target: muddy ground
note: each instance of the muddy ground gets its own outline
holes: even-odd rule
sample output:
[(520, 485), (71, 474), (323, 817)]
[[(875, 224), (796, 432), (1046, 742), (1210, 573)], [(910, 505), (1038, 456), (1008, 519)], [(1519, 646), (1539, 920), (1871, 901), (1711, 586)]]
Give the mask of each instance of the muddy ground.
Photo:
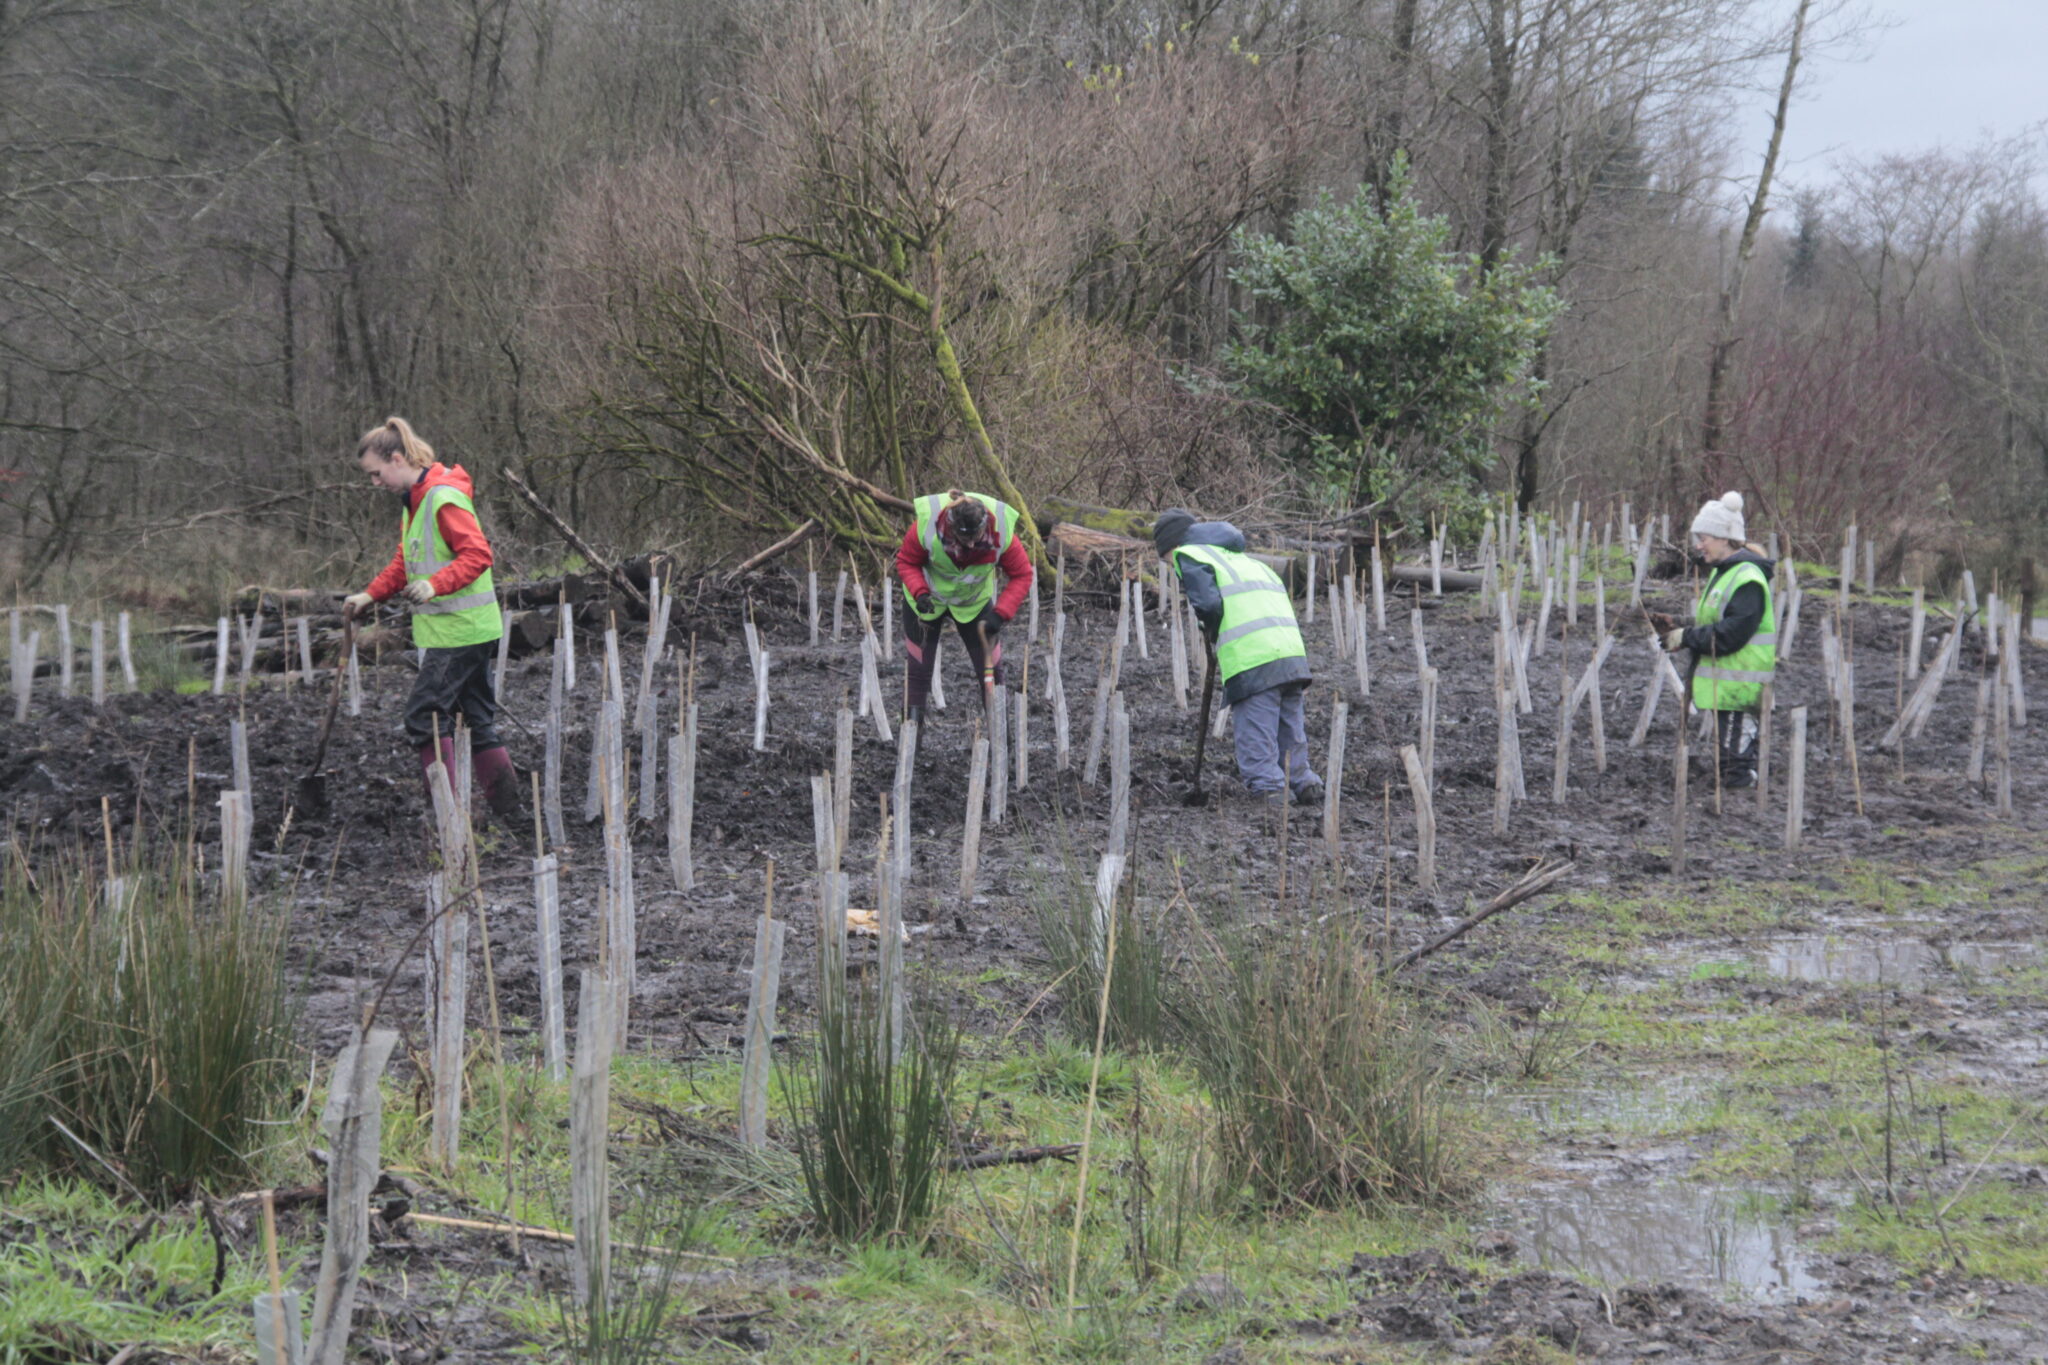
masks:
[[(1652, 663), (1644, 631), (1628, 631), (1602, 673), (1609, 765), (1597, 774), (1581, 710), (1566, 802), (1550, 801), (1560, 660), (1577, 676), (1591, 652), (1591, 606), (1571, 631), (1558, 613), (1529, 675), (1536, 708), (1519, 719), (1528, 792), (1505, 835), (1493, 833), (1495, 731), (1491, 634), (1466, 597), (1420, 598), (1430, 662), (1439, 671), (1437, 894), (1416, 889), (1415, 828), (1397, 748), (1416, 739), (1419, 691), (1405, 595), (1373, 642), (1370, 699), (1334, 657), (1325, 617), (1309, 631), (1320, 679), (1309, 695), (1311, 752), (1322, 767), (1333, 696), (1352, 699), (1343, 821), (1345, 895), (1390, 916), (1397, 949), (1415, 945), (1546, 857), (1576, 860), (1571, 883), (1429, 960), (1432, 980), (1527, 1006), (1550, 956), (1545, 930), (1570, 919), (1573, 896), (1651, 887), (1703, 896), (1729, 879), (1781, 881), (1844, 858), (1909, 859), (1931, 877), (2037, 847), (2048, 809), (2042, 725), (2013, 731), (2014, 823), (1995, 821), (1990, 792), (1963, 781), (1981, 655), (1972, 639), (1928, 729), (1899, 759), (1874, 747), (1897, 708), (1905, 611), (1866, 603), (1852, 608), (1862, 750), (1853, 769), (1832, 732), (1822, 683), (1817, 590), (1792, 658), (1779, 666), (1778, 707), (1811, 706), (1806, 849), (1783, 851), (1783, 724), (1769, 805), (1729, 793), (1717, 815), (1709, 771), (1695, 766), (1687, 873), (1674, 878), (1669, 851), (1674, 709), (1667, 694), (1643, 749), (1627, 747)], [(215, 838), (214, 793), (229, 780), (228, 719), (246, 707), (254, 766), (258, 882), (294, 883), (309, 1040), (326, 1053), (339, 1045), (362, 997), (395, 972), (394, 1013), (415, 1029), (421, 992), (416, 940), (429, 847), (417, 767), (397, 729), (411, 670), (390, 658), (366, 672), (365, 714), (338, 721), (328, 764), (330, 810), (285, 821), (285, 802), (309, 758), (325, 693), (263, 685), (242, 698), (162, 693), (114, 698), (105, 710), (40, 694), (28, 724), (0, 723), (0, 799), (18, 834), (49, 849), (99, 839), (104, 796), (119, 833), (185, 827), (191, 746), (200, 840)], [(860, 684), (855, 637), (808, 646), (794, 582), (770, 580), (751, 596), (773, 660), (767, 748), (754, 752), (752, 684), (735, 601), (678, 615), (670, 641), (697, 639), (701, 722), (695, 891), (674, 889), (659, 820), (638, 826), (639, 955), (633, 1046), (683, 1057), (738, 1042), (765, 862), (776, 862), (779, 912), (794, 922), (782, 999), (785, 1028), (805, 1029), (811, 994), (811, 775), (831, 768), (833, 709)], [(1357, 1283), (1357, 1312), (1342, 1321), (1280, 1319), (1319, 1358), (1341, 1358), (1345, 1340), (1428, 1342), (1454, 1355), (1478, 1355), (1503, 1335), (1531, 1334), (1593, 1359), (1852, 1361), (2048, 1358), (2048, 1296), (2037, 1289), (1940, 1276), (1908, 1288), (1865, 1258), (1814, 1267), (1819, 1289), (1783, 1302), (1743, 1304), (1679, 1285), (1640, 1284), (1606, 1295), (1563, 1275), (1532, 1269), (1488, 1287), (1447, 1266), (1361, 1260), (1339, 1272)], [(1080, 784), (1097, 666), (1115, 629), (1107, 598), (1074, 595), (1064, 675), (1073, 711), (1073, 771), (1056, 771), (1043, 689), (1046, 649), (1033, 649), (1032, 782), (984, 837), (979, 894), (963, 905), (955, 892), (975, 693), (957, 643), (944, 650), (951, 705), (927, 726), (915, 786), (910, 958), (943, 980), (1016, 972), (963, 1002), (980, 1030), (1007, 1028), (1048, 982), (1033, 906), (1091, 876), (1104, 839), (1109, 790)], [(1164, 629), (1154, 615), (1149, 661), (1127, 650), (1122, 679), (1132, 721), (1134, 834), (1142, 893), (1161, 894), (1177, 875), (1196, 905), (1273, 916), (1283, 871), (1296, 899), (1326, 862), (1318, 811), (1296, 813), (1284, 859), (1262, 812), (1233, 789), (1228, 739), (1208, 745), (1206, 809), (1184, 807), (1196, 721), (1173, 701)], [(600, 833), (579, 817), (602, 642), (584, 639), (563, 784), (571, 831), (563, 881), (570, 953), (586, 953), (603, 869)], [(494, 828), (485, 841), (496, 967), (510, 1012), (539, 1013), (525, 876), (534, 834)], [(852, 847), (871, 850), (896, 755), (865, 719), (856, 728)], [(512, 661), (502, 729), (522, 767), (540, 762), (547, 659)], [(1984, 1039), (2040, 1035), (2048, 1010), (1947, 993), (1942, 1027)], [(2006, 915), (1943, 926), (1943, 942), (2032, 936), (2033, 901)], [(2031, 1056), (1987, 1042), (1981, 1065), (1993, 1081), (2038, 1101)], [(674, 725), (676, 669), (659, 669), (663, 726)], [(871, 905), (865, 857), (854, 859), (853, 903)], [(2027, 689), (2048, 700), (2041, 657), (2024, 660)], [(489, 1344), (447, 1342), (457, 1358), (497, 1358)], [(624, 642), (629, 691), (638, 677), (638, 628)], [(1014, 688), (1024, 629), (1007, 637)]]

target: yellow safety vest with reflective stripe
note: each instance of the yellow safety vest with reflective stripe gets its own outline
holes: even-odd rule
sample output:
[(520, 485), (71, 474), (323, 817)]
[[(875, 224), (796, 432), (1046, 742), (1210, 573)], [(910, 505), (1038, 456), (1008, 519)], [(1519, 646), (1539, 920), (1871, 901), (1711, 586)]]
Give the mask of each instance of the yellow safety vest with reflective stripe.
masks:
[[(490, 569), (486, 568), (475, 580), (452, 593), (436, 597), (413, 608), (413, 643), (420, 648), (448, 648), (499, 640), (504, 627)], [(451, 503), (475, 515), (473, 501), (456, 486), (441, 484), (430, 487), (402, 521), (401, 541), (408, 581), (428, 577), (455, 562), (455, 556), (439, 530), (437, 513), (441, 506)]]
[(1736, 589), (1754, 582), (1763, 591), (1763, 615), (1755, 633), (1741, 649), (1723, 656), (1701, 654), (1693, 672), (1692, 695), (1694, 706), (1704, 710), (1735, 711), (1754, 710), (1759, 706), (1762, 686), (1772, 681), (1775, 665), (1775, 620), (1769, 579), (1754, 561), (1744, 560), (1726, 569), (1717, 571), (1707, 585), (1696, 610), (1696, 624), (1709, 626), (1719, 621)]
[[(996, 564), (1014, 542), (1018, 513), (1014, 507), (987, 495), (969, 492), (966, 496), (980, 503), (996, 517), (999, 533), (996, 562), (958, 566), (944, 547), (938, 520), (948, 501), (944, 494), (920, 496), (913, 504), (920, 540), (930, 557), (923, 569), (936, 609), (931, 616), (919, 619), (937, 620), (948, 610), (959, 622), (972, 622), (996, 596)], [(915, 599), (904, 589), (905, 602), (916, 612)]]
[(1246, 554), (1203, 545), (1180, 545), (1173, 552), (1177, 574), (1183, 558), (1202, 563), (1213, 570), (1224, 607), (1216, 643), (1218, 675), (1224, 682), (1250, 669), (1288, 657), (1306, 657), (1306, 650), (1285, 584), (1268, 566)]

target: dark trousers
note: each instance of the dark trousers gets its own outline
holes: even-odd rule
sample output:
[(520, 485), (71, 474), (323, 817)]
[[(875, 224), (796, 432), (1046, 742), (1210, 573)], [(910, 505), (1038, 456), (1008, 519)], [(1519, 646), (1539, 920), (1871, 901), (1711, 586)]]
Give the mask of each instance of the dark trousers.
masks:
[(414, 746), (432, 743), (437, 730), (441, 738), (453, 738), (458, 715), (469, 729), (473, 751), (501, 745), (495, 726), (497, 706), (491, 679), (498, 643), (494, 641), (449, 648), (422, 649), (421, 665), (404, 712), (404, 730)]
[[(951, 613), (944, 613), (933, 621), (924, 621), (914, 613), (906, 612), (903, 620), (906, 657), (905, 707), (924, 707), (927, 702), (943, 629)], [(989, 656), (985, 659), (982, 652), (983, 638), (981, 630), (973, 623), (955, 621), (956, 629), (965, 644), (978, 681), (983, 669), (993, 667), (995, 681), (999, 687), (1003, 680), (1001, 643), (999, 638), (988, 642)]]
[(1760, 726), (1756, 713), (1745, 711), (1711, 711), (1714, 720), (1717, 761), (1723, 782), (1741, 779), (1754, 780), (1758, 765)]

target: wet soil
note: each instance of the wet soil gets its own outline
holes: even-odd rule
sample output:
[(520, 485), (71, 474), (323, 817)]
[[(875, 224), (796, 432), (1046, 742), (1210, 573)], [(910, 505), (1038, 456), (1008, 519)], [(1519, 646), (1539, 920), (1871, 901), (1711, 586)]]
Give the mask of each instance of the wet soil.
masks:
[[(1545, 931), (1573, 919), (1573, 898), (1657, 890), (1680, 903), (1730, 885), (1825, 877), (1848, 860), (1906, 863), (1931, 880), (2038, 851), (2048, 812), (2048, 726), (2013, 730), (2013, 822), (1996, 821), (1989, 789), (1964, 781), (1980, 655), (1973, 639), (1926, 732), (1898, 759), (1873, 745), (1896, 711), (1905, 612), (1866, 604), (1852, 609), (1862, 750), (1853, 766), (1837, 741), (1822, 683), (1817, 605), (1778, 676), (1778, 707), (1810, 706), (1805, 847), (1783, 851), (1783, 723), (1771, 794), (1761, 811), (1752, 792), (1717, 794), (1695, 741), (1686, 873), (1671, 872), (1674, 703), (1665, 694), (1644, 748), (1627, 747), (1653, 663), (1646, 632), (1627, 632), (1602, 671), (1608, 766), (1597, 773), (1582, 708), (1565, 801), (1550, 800), (1561, 667), (1575, 680), (1591, 654), (1591, 609), (1569, 630), (1558, 612), (1529, 673), (1534, 711), (1519, 718), (1527, 789), (1504, 836), (1492, 831), (1496, 735), (1491, 630), (1466, 597), (1390, 603), (1389, 631), (1372, 635), (1370, 698), (1333, 656), (1325, 617), (1308, 630), (1320, 677), (1309, 695), (1310, 750), (1321, 767), (1334, 696), (1353, 703), (1343, 789), (1341, 884), (1328, 885), (1319, 810), (1293, 813), (1284, 854), (1265, 811), (1235, 789), (1228, 739), (1208, 743), (1205, 808), (1187, 808), (1200, 663), (1187, 712), (1174, 704), (1163, 626), (1153, 617), (1150, 660), (1126, 650), (1121, 679), (1131, 716), (1136, 872), (1144, 896), (1180, 885), (1206, 913), (1286, 916), (1321, 878), (1317, 912), (1349, 906), (1410, 948), (1548, 857), (1576, 860), (1569, 884), (1426, 960), (1428, 984), (1525, 1006), (1556, 957)], [(104, 800), (116, 833), (191, 829), (202, 846), (217, 838), (216, 792), (229, 782), (228, 720), (246, 714), (254, 773), (257, 884), (291, 888), (308, 1042), (331, 1054), (368, 997), (391, 979), (387, 1016), (416, 1029), (422, 991), (421, 906), (430, 845), (417, 765), (397, 726), (412, 670), (390, 655), (365, 675), (364, 714), (335, 725), (324, 814), (286, 813), (325, 708), (325, 689), (286, 691), (271, 680), (240, 697), (160, 693), (112, 698), (104, 711), (39, 693), (28, 724), (0, 721), (0, 803), (18, 836), (46, 851), (100, 842)], [(632, 1046), (680, 1058), (737, 1043), (766, 863), (776, 863), (778, 912), (793, 922), (781, 999), (786, 1029), (806, 1028), (813, 974), (810, 777), (831, 768), (834, 708), (860, 689), (856, 637), (808, 645), (793, 581), (755, 588), (752, 604), (772, 658), (767, 743), (753, 750), (753, 688), (736, 603), (678, 618), (670, 642), (697, 640), (696, 689), (701, 708), (695, 890), (674, 889), (659, 818), (636, 824), (639, 954)], [(1528, 1333), (1595, 1360), (1965, 1359), (1973, 1339), (1996, 1360), (2048, 1356), (2041, 1291), (1958, 1279), (1900, 1291), (1884, 1267), (1821, 1262), (1806, 1267), (1820, 1288), (1773, 1303), (1736, 1305), (1668, 1284), (1604, 1291), (1540, 1270), (1482, 1286), (1443, 1266), (1354, 1263), (1360, 1303), (1353, 1321), (1298, 1325), (1309, 1337), (1370, 1335), (1474, 1354), (1478, 1344)], [(909, 917), (924, 924), (908, 954), (929, 978), (954, 983), (971, 1027), (998, 1033), (1024, 1014), (1049, 981), (1033, 907), (1090, 879), (1105, 836), (1109, 783), (1082, 784), (1095, 680), (1114, 630), (1115, 613), (1076, 594), (1063, 666), (1074, 740), (1071, 770), (1056, 768), (1043, 686), (1047, 649), (1032, 648), (1031, 782), (983, 839), (978, 892), (963, 904), (956, 889), (969, 751), (979, 709), (957, 642), (943, 650), (951, 707), (931, 714), (916, 773)], [(604, 864), (600, 829), (580, 818), (603, 644), (585, 637), (569, 714), (564, 786), (571, 846), (562, 851), (566, 954), (588, 956)], [(488, 826), (484, 850), (495, 964), (508, 1013), (539, 1014), (527, 873), (534, 832)], [(1415, 823), (1397, 749), (1417, 739), (1419, 703), (1409, 610), (1421, 610), (1430, 664), (1439, 671), (1437, 893), (1417, 890)], [(2048, 1009), (1951, 990), (1930, 997), (1929, 1023), (1985, 1050), (1985, 1074), (2039, 1100), (2034, 1058), (1984, 1040), (2043, 1035)], [(2011, 911), (1931, 924), (1922, 938), (1947, 957), (2034, 940), (2034, 878), (2015, 880)], [(867, 719), (857, 723), (851, 848), (872, 851), (896, 753)], [(511, 662), (502, 730), (522, 768), (540, 761), (548, 662), (539, 656)], [(657, 670), (663, 727), (675, 725), (678, 668)], [(871, 856), (852, 857), (854, 905), (870, 905)], [(2048, 699), (2048, 670), (2031, 649), (2022, 666), (2029, 691)], [(1005, 636), (1014, 689), (1026, 634), (1021, 622)], [(623, 647), (629, 692), (639, 677), (637, 631)], [(1769, 952), (1767, 943), (1703, 945), (1721, 956)], [(1647, 962), (1617, 967), (1613, 986), (1661, 969)], [(1743, 989), (1801, 990), (1816, 983), (1790, 971), (1785, 982)]]

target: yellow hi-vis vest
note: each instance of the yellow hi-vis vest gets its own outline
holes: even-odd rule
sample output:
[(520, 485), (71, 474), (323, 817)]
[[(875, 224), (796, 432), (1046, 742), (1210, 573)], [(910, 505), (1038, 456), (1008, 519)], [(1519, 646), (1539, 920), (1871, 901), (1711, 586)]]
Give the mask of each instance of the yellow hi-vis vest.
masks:
[(1287, 591), (1280, 578), (1266, 565), (1246, 554), (1205, 545), (1182, 545), (1172, 550), (1177, 574), (1183, 557), (1211, 567), (1223, 600), (1223, 614), (1217, 637), (1217, 673), (1222, 682), (1255, 667), (1289, 657), (1306, 657), (1306, 650)]
[[(413, 608), (412, 629), (414, 646), (421, 648), (448, 648), (499, 640), (503, 623), (491, 572), (488, 568), (470, 584)], [(401, 541), (408, 581), (430, 576), (455, 562), (455, 555), (439, 531), (437, 514), (440, 506), (451, 503), (475, 514), (472, 499), (452, 485), (441, 484), (427, 489), (418, 506), (402, 519)]]
[[(913, 505), (920, 540), (929, 555), (924, 571), (936, 609), (929, 618), (917, 613), (923, 620), (937, 620), (948, 610), (958, 622), (972, 622), (996, 596), (996, 562), (958, 566), (945, 548), (939, 530), (939, 516), (948, 502), (944, 494), (920, 496)], [(1014, 542), (1018, 513), (1014, 507), (987, 495), (969, 492), (966, 496), (982, 504), (995, 516), (999, 531), (997, 562)], [(906, 588), (903, 595), (910, 610), (916, 612), (916, 604)]]
[(1742, 648), (1727, 656), (1700, 655), (1693, 672), (1692, 697), (1694, 705), (1703, 710), (1730, 711), (1755, 710), (1760, 704), (1762, 686), (1772, 681), (1775, 665), (1775, 620), (1769, 579), (1755, 562), (1745, 560), (1715, 573), (1704, 590), (1696, 611), (1696, 624), (1710, 625), (1719, 621), (1736, 589), (1754, 582), (1764, 594), (1763, 616), (1754, 635)]

